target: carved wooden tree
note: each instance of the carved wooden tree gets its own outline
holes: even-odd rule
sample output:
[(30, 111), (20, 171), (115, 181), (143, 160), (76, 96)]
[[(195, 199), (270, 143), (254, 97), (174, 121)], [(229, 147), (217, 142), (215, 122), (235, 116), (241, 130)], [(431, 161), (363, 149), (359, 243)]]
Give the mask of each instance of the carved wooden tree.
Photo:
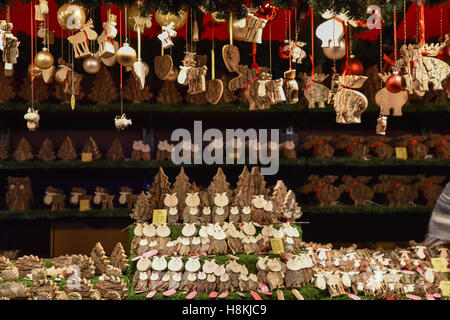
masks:
[(94, 263), (96, 269), (96, 273), (97, 275), (101, 275), (106, 272), (106, 270), (109, 264), (109, 261), (108, 261), (104, 250), (102, 246), (99, 242), (97, 242), (92, 251), (90, 256)]
[(117, 136), (113, 141), (111, 146), (107, 153), (106, 157), (109, 159), (116, 161), (119, 160), (124, 160), (125, 158), (122, 146), (120, 141)]
[(152, 217), (152, 213), (149, 200), (144, 192), (142, 192), (137, 198), (137, 200), (135, 206), (132, 211), (130, 215), (131, 218), (138, 221), (147, 221)]
[(5, 76), (3, 63), (2, 65), (0, 62), (0, 89), (1, 87), (0, 94), (0, 103), (3, 103), (8, 102), (14, 99), (16, 95), (16, 92), (13, 83), (14, 78)]
[(282, 180), (278, 180), (276, 185), (275, 186), (272, 194), (271, 199), (273, 206), (273, 211), (277, 213), (282, 213), (284, 210), (284, 204), (288, 190)]
[(250, 178), (250, 184), (249, 186), (251, 195), (267, 195), (268, 191), (265, 187), (266, 185), (266, 181), (265, 183), (264, 177), (260, 172), (258, 167), (253, 167), (251, 171)]
[(47, 138), (43, 140), (43, 142), (41, 147), (36, 157), (43, 161), (52, 161), (56, 159), (56, 156), (54, 152), (54, 147), (52, 141)]
[(0, 160), (6, 160), (10, 157), (8, 148), (6, 144), (3, 140), (0, 140)]
[(223, 93), (221, 99), (219, 103), (224, 103), (226, 104), (233, 103), (238, 100), (238, 96), (236, 96), (233, 92), (229, 90), (228, 83), (229, 85), (230, 78), (225, 75), (224, 74), (221, 78), (221, 79), (223, 83)]
[(149, 191), (151, 196), (150, 200), (150, 204), (152, 209), (160, 209), (164, 207), (164, 200), (166, 193), (170, 193), (170, 183), (167, 176), (161, 167), (158, 172), (154, 178), (153, 183)]
[(73, 145), (73, 143), (70, 137), (66, 136), (66, 137), (61, 146), (58, 152), (58, 158), (64, 160), (73, 160), (78, 158), (78, 155)]
[(17, 161), (25, 161), (32, 160), (34, 157), (31, 145), (25, 137), (22, 137), (18, 145), (13, 154), (13, 159)]
[(110, 258), (110, 262), (112, 266), (119, 269), (123, 272), (126, 271), (129, 265), (128, 263), (127, 256), (123, 247), (121, 243), (119, 242), (118, 242), (113, 250), (113, 251)]
[(83, 149), (82, 152), (85, 153), (91, 153), (92, 155), (92, 159), (95, 160), (101, 159), (102, 156), (100, 152), (97, 144), (93, 138), (91, 137), (89, 137), (85, 144)]
[(96, 288), (100, 294), (102, 299), (109, 300), (120, 300), (125, 298), (127, 294), (127, 285), (124, 280), (119, 277), (110, 276), (104, 275), (102, 279), (96, 284)]
[(248, 170), (247, 166), (244, 166), (244, 168), (238, 179), (237, 186), (234, 193), (235, 193), (234, 205), (245, 206), (246, 206), (250, 205), (251, 201), (251, 196), (249, 188), (250, 184), (250, 173)]
[(19, 258), (16, 263), (15, 266), (19, 271), (19, 277), (22, 278), (26, 276), (28, 274), (34, 269), (39, 269), (44, 267), (44, 263), (42, 258), (40, 258), (37, 256), (30, 255), (30, 256), (25, 255), (25, 256)]
[(142, 91), (138, 87), (135, 76), (131, 73), (124, 88), (124, 99), (125, 99), (135, 104), (141, 103), (152, 100), (153, 94), (150, 90), (150, 87), (146, 85)]
[[(33, 82), (34, 92), (34, 101), (37, 102), (42, 102), (48, 100), (49, 96), (48, 87), (45, 83), (42, 78), (35, 78)], [(31, 85), (30, 77), (28, 74), (24, 79), (21, 88), (19, 92), (19, 97), (29, 102), (31, 102), (31, 89), (30, 85)]]
[(118, 97), (118, 92), (110, 72), (103, 64), (100, 70), (97, 74), (90, 92), (88, 96), (90, 100), (99, 104), (107, 104), (115, 101)]
[(290, 189), (286, 195), (283, 205), (283, 214), (291, 219), (297, 219), (301, 217), (302, 213), (301, 209), (297, 203), (295, 193), (291, 190)]
[(178, 208), (179, 212), (183, 212), (183, 211), (185, 207), (185, 201), (186, 195), (191, 187), (191, 185), (189, 181), (189, 177), (185, 174), (184, 169), (185, 168), (181, 167), (180, 173), (177, 175), (176, 180), (173, 184), (172, 191), (172, 193), (176, 193), (176, 195), (178, 199)]
[(164, 104), (176, 104), (181, 103), (183, 99), (178, 90), (174, 82), (172, 82), (164, 81), (164, 82), (156, 99), (159, 103)]
[(226, 192), (229, 198), (232, 194), (232, 192), (229, 188), (230, 184), (226, 181), (226, 177), (222, 169), (222, 168), (219, 167), (217, 172), (208, 188), (208, 190), (210, 198), (210, 203), (214, 203), (214, 198), (217, 192), (218, 193), (222, 193)]

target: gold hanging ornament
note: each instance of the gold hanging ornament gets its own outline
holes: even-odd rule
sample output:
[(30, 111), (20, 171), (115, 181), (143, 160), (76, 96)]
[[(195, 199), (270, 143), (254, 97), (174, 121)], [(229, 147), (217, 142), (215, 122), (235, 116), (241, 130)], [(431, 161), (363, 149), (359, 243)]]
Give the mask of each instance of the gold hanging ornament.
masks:
[(98, 58), (94, 56), (90, 56), (90, 57), (85, 58), (83, 62), (83, 70), (89, 74), (97, 74), (99, 71), (101, 67), (101, 62)]
[(35, 57), (34, 58), (34, 64), (39, 68), (43, 70), (50, 68), (53, 64), (54, 63), (54, 59), (53, 55), (49, 52), (47, 48), (43, 48), (43, 50), (37, 53)]
[(172, 30), (177, 30), (184, 26), (187, 20), (187, 11), (185, 10), (180, 10), (177, 16), (177, 14), (169, 13), (165, 14), (160, 11), (156, 11), (155, 14), (155, 18), (157, 23), (161, 26), (167, 27), (173, 21), (173, 25)]
[(128, 43), (124, 43), (122, 47), (116, 52), (117, 62), (121, 65), (125, 67), (132, 66), (136, 60), (137, 56), (136, 52)]
[(60, 26), (65, 30), (80, 30), (83, 25), (85, 24), (86, 20), (86, 9), (82, 6), (77, 4), (71, 3), (66, 3), (59, 8), (57, 12), (57, 20)]

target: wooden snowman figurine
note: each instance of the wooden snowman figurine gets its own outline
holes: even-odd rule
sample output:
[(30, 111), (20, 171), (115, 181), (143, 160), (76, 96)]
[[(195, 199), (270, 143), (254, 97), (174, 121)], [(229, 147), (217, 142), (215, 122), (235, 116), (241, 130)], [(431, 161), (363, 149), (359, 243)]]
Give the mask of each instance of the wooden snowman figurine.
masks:
[(153, 272), (151, 273), (155, 273), (158, 275), (158, 279), (162, 281), (163, 277), (166, 273), (167, 265), (167, 261), (165, 257), (161, 257), (155, 256), (154, 255), (151, 266)]
[(229, 200), (226, 192), (222, 192), (224, 193), (216, 193), (215, 197), (214, 198), (214, 204), (215, 206), (213, 210), (213, 223), (221, 223), (225, 222), (228, 217), (229, 213), (229, 208), (227, 207), (229, 203)]
[(137, 270), (134, 276), (133, 281), (133, 288), (137, 291), (144, 291), (148, 290), (150, 280), (151, 270), (151, 260), (147, 258), (143, 257), (144, 258), (139, 259), (136, 265)]
[(167, 217), (167, 221), (168, 225), (173, 225), (177, 224), (179, 220), (178, 203), (178, 199), (175, 193), (171, 194), (166, 194), (165, 198), (164, 199), (164, 206), (168, 213)]
[(200, 204), (200, 200), (198, 192), (194, 192), (190, 193), (187, 193), (187, 195), (185, 201), (186, 206), (183, 212), (183, 222), (186, 223), (195, 223), (198, 221), (200, 214), (200, 210), (199, 206)]
[(251, 216), (252, 210), (250, 206), (244, 206), (242, 209), (240, 217), (240, 221), (243, 222), (248, 222), (252, 221), (251, 218)]
[(179, 288), (181, 283), (183, 268), (184, 270), (184, 265), (182, 259), (182, 257), (172, 257), (168, 263), (168, 271), (167, 273), (170, 277), (168, 286), (167, 291), (165, 294), (166, 296), (174, 294)]

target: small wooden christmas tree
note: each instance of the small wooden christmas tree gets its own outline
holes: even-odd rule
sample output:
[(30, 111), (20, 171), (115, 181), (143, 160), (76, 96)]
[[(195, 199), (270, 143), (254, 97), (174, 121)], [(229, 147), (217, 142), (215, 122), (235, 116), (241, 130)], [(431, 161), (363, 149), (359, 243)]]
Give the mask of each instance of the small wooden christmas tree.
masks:
[[(34, 102), (42, 102), (48, 100), (49, 96), (48, 87), (40, 76), (39, 78), (36, 78), (36, 76), (33, 82), (34, 92)], [(19, 97), (29, 102), (31, 102), (31, 82), (30, 77), (28, 74), (24, 79), (19, 93)]]
[(179, 174), (177, 175), (176, 180), (173, 184), (172, 191), (172, 193), (176, 193), (176, 195), (178, 199), (178, 208), (179, 212), (183, 212), (183, 211), (185, 207), (185, 201), (186, 195), (191, 187), (191, 185), (189, 181), (189, 177), (185, 174), (184, 169), (183, 167), (182, 167)]
[(146, 85), (142, 91), (138, 87), (135, 76), (132, 73), (128, 78), (128, 80), (124, 89), (124, 98), (129, 101), (130, 101), (134, 104), (142, 103), (151, 100), (154, 94), (150, 91), (150, 87)]
[(170, 192), (170, 183), (168, 178), (161, 167), (160, 167), (158, 172), (154, 178), (153, 183), (149, 191), (151, 195), (150, 204), (152, 209), (160, 209), (164, 207), (164, 199), (166, 194)]
[(37, 158), (38, 158), (43, 161), (52, 161), (56, 159), (56, 156), (54, 152), (54, 147), (52, 141), (46, 138), (43, 142), (41, 147), (38, 153)]
[(122, 146), (120, 141), (117, 136), (113, 141), (113, 142), (109, 150), (108, 151), (106, 156), (107, 158), (115, 161), (120, 160), (124, 160), (125, 157), (124, 154)]
[(164, 82), (156, 99), (159, 103), (164, 104), (176, 104), (181, 103), (183, 99), (180, 94), (174, 82), (164, 81)]
[(122, 272), (126, 271), (129, 265), (128, 263), (127, 256), (123, 247), (121, 243), (119, 241), (113, 250), (113, 251), (110, 258), (110, 262), (112, 266), (117, 268), (121, 270)]
[(226, 177), (222, 169), (222, 168), (219, 167), (217, 172), (215, 176), (214, 175), (213, 180), (208, 188), (208, 192), (210, 197), (210, 202), (214, 204), (214, 197), (215, 197), (217, 193), (222, 193), (226, 192), (229, 197), (231, 195), (231, 191), (229, 188), (229, 182), (227, 182)]
[(138, 197), (136, 203), (135, 207), (130, 215), (131, 218), (138, 221), (148, 221), (151, 217), (152, 214), (149, 201), (147, 197), (143, 191)]
[(78, 155), (73, 145), (71, 138), (67, 136), (63, 142), (58, 152), (58, 158), (64, 160), (74, 160), (78, 158)]
[(284, 201), (285, 201), (288, 190), (282, 180), (278, 180), (277, 183), (274, 188), (273, 191), (271, 198), (272, 203), (273, 207), (273, 211), (280, 214), (283, 214), (284, 208)]
[(91, 258), (94, 262), (94, 264), (96, 269), (96, 273), (97, 275), (101, 275), (106, 272), (109, 262), (107, 259), (105, 252), (102, 246), (99, 242), (97, 242), (91, 253)]
[(102, 156), (100, 152), (97, 144), (93, 138), (91, 137), (89, 137), (84, 146), (82, 153), (90, 153), (92, 154), (92, 158), (93, 160), (97, 160), (101, 158)]
[(97, 74), (92, 88), (90, 94), (89, 92), (88, 98), (92, 101), (98, 104), (107, 104), (115, 101), (118, 97), (118, 92), (110, 72), (103, 64), (100, 70)]
[(10, 157), (8, 148), (6, 144), (3, 140), (0, 140), (0, 160), (6, 160)]
[(13, 84), (13, 77), (9, 77), (5, 76), (3, 64), (0, 64), (0, 89), (1, 87), (0, 94), (0, 103), (4, 103), (10, 101), (14, 99), (16, 95)]
[(235, 192), (236, 197), (234, 201), (234, 204), (240, 206), (249, 206), (251, 203), (251, 201), (253, 194), (251, 194), (249, 189), (250, 183), (250, 173), (246, 165), (244, 168), (241, 174), (239, 175), (237, 185)]
[(25, 161), (32, 160), (34, 157), (31, 145), (25, 137), (22, 137), (18, 145), (13, 154), (13, 159), (17, 161)]

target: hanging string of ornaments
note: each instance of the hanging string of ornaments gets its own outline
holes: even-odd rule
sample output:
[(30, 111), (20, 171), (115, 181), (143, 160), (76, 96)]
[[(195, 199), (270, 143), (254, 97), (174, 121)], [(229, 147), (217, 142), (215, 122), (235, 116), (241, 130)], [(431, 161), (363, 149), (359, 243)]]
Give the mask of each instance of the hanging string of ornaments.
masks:
[[(423, 96), (429, 90), (443, 90), (443, 82), (450, 74), (450, 66), (442, 59), (448, 56), (448, 45), (442, 33), (443, 13), (441, 3), (440, 43), (425, 44), (425, 4), (435, 4), (436, 1), (418, 0), (419, 13), (417, 43), (406, 44), (406, 0), (403, 1), (404, 43), (397, 51), (397, 1), (392, 3), (392, 17), (386, 16), (386, 10), (363, 0), (343, 1), (309, 1), (310, 7), (306, 15), (310, 17), (311, 39), (300, 39), (299, 1), (250, 1), (250, 7), (243, 6), (243, 1), (231, 1), (226, 7), (223, 2), (199, 1), (195, 4), (179, 1), (144, 1), (106, 2), (107, 14), (100, 35), (94, 29), (94, 13), (99, 4), (95, 1), (89, 3), (81, 1), (61, 3), (56, 13), (58, 23), (63, 30), (61, 36), (67, 36), (67, 43), (62, 43), (61, 54), (56, 67), (52, 47), (55, 33), (49, 30), (49, 18), (50, 12), (47, 0), (34, 0), (30, 3), (31, 61), (29, 68), (31, 103), (25, 116), (28, 128), (33, 131), (38, 128), (40, 119), (35, 103), (34, 81), (39, 77), (47, 84), (54, 80), (64, 87), (64, 94), (69, 95), (71, 107), (75, 108), (83, 74), (97, 74), (118, 63), (120, 67), (120, 114), (114, 118), (115, 127), (121, 131), (133, 123), (124, 113), (123, 98), (123, 71), (131, 73), (137, 91), (145, 89), (149, 66), (142, 58), (142, 34), (152, 26), (152, 15), (160, 28), (157, 37), (161, 43), (161, 54), (154, 57), (153, 66), (156, 75), (160, 80), (187, 85), (190, 99), (203, 99), (212, 104), (220, 102), (224, 90), (234, 91), (242, 90), (251, 110), (264, 110), (277, 103), (296, 104), (299, 100), (299, 94), (302, 90), (310, 108), (325, 108), (327, 104), (332, 105), (336, 113), (336, 122), (343, 124), (361, 123), (361, 116), (368, 106), (368, 98), (359, 91), (368, 78), (364, 73), (363, 65), (352, 52), (352, 29), (363, 28), (379, 30), (380, 54), (380, 68), (378, 76), (382, 85), (374, 98), (381, 112), (376, 130), (378, 134), (386, 134), (387, 116), (401, 116), (403, 107), (411, 95)], [(272, 79), (272, 50), (267, 66), (260, 66), (257, 61), (258, 47), (262, 42), (263, 31), (268, 28), (270, 40), (272, 36), (271, 23), (279, 16), (280, 8), (284, 8), (285, 40), (278, 46), (278, 57), (289, 61), (289, 67), (283, 74), (283, 78)], [(11, 76), (18, 58), (20, 41), (12, 34), (13, 25), (10, 21), (8, 5), (6, 21), (0, 21), (0, 48), (3, 52), (4, 71), (6, 76)], [(214, 25), (228, 24), (229, 44), (222, 46), (222, 57), (228, 72), (234, 75), (225, 88), (221, 79), (216, 79), (216, 55)], [(211, 14), (210, 76), (208, 76), (208, 56), (196, 53), (199, 39), (199, 14)], [(181, 28), (186, 28), (186, 46), (181, 65), (177, 68), (172, 56), (173, 41)], [(331, 75), (315, 71), (314, 39), (319, 39), (323, 54), (333, 65)], [(390, 57), (383, 53), (383, 28), (387, 20), (394, 22), (394, 53)], [(240, 64), (240, 51), (233, 41), (251, 42), (251, 65)], [(312, 66), (310, 75), (303, 73), (297, 74), (296, 66), (309, 58)], [(130, 30), (137, 34), (136, 48), (132, 47), (129, 37)], [(119, 4), (119, 17), (111, 12), (111, 4)], [(82, 59), (82, 70), (75, 70), (75, 62)], [(389, 65), (388, 69), (383, 68), (383, 60)], [(329, 78), (330, 88), (323, 83)], [(339, 71), (335, 65), (341, 60)], [(370, 17), (366, 20), (360, 19), (365, 15)], [(318, 15), (321, 21), (315, 26)]]

